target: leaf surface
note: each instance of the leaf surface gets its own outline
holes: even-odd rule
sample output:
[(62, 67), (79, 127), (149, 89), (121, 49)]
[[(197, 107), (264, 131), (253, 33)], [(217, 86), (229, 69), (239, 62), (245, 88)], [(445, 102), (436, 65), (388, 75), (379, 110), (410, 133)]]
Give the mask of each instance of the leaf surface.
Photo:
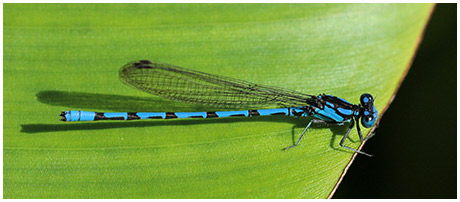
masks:
[[(370, 93), (376, 97), (376, 107), (380, 112), (387, 107), (410, 65), (428, 19), (433, 8), (432, 4), (4, 4), (4, 76), (3, 185), (5, 198), (328, 198), (353, 157), (353, 153), (337, 145), (348, 127), (312, 127), (297, 147), (283, 152), (282, 148), (293, 144), (310, 120), (304, 118), (278, 117), (164, 120), (153, 120), (122, 122), (110, 121), (86, 123), (59, 123), (59, 112), (65, 110), (108, 111), (194, 111), (209, 110), (206, 106), (184, 104), (152, 96), (124, 85), (118, 79), (118, 69), (128, 62), (141, 59), (149, 59), (210, 73), (241, 79), (256, 83), (287, 88), (310, 94), (326, 93), (344, 98), (353, 103), (358, 103), (361, 93)], [(361, 144), (354, 129), (345, 144), (357, 149)], [(363, 129), (365, 135), (370, 129)]]

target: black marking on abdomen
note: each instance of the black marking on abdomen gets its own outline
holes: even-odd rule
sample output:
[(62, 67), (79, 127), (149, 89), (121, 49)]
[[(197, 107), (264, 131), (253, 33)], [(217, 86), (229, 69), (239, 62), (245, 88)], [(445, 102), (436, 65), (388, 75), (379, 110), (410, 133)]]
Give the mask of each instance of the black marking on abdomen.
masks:
[(127, 116), (127, 120), (134, 120), (141, 119), (137, 114), (136, 112), (128, 112)]
[(270, 114), (271, 115), (286, 115), (286, 113), (282, 112), (279, 112)]
[(260, 113), (256, 110), (249, 110), (248, 113), (249, 116), (260, 116)]
[(206, 118), (215, 118), (220, 117), (215, 113), (217, 112), (205, 112), (207, 113)]
[(122, 117), (110, 117), (110, 118), (105, 116), (104, 113), (96, 112), (95, 115), (94, 119), (95, 121), (98, 120), (125, 120), (125, 118), (121, 116)]
[(165, 119), (178, 118), (174, 112), (166, 112), (166, 116)]
[(245, 115), (243, 114), (233, 114), (235, 115), (230, 115), (230, 117), (237, 116), (237, 117), (241, 116), (245, 117)]
[(150, 116), (147, 118), (152, 119), (163, 119), (163, 117), (161, 116)]
[(187, 118), (203, 118), (203, 116), (190, 116)]

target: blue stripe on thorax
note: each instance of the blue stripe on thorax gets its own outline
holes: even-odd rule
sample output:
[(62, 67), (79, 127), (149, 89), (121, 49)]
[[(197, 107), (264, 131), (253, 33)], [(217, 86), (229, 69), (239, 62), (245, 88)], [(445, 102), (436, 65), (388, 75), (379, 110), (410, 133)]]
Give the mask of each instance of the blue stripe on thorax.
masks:
[(340, 122), (344, 121), (344, 117), (341, 116), (335, 112), (335, 110), (327, 106), (325, 106), (323, 110), (319, 108), (315, 108), (315, 112), (321, 116), (313, 115), (316, 117), (320, 119), (325, 120), (325, 118), (331, 119), (329, 120), (326, 119), (326, 121), (334, 120), (332, 121)]
[(353, 110), (341, 108), (340, 107), (336, 109), (341, 113), (345, 115), (352, 115), (353, 114)]

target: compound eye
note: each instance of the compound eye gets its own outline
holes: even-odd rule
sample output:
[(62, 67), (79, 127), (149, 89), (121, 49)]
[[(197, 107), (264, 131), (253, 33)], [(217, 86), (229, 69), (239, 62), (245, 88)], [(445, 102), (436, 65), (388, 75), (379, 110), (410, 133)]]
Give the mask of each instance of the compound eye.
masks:
[(376, 110), (374, 106), (372, 107), (372, 111), (366, 110), (364, 111), (362, 116), (361, 119), (361, 123), (364, 127), (368, 128), (372, 127), (375, 123), (375, 120), (376, 122), (378, 116), (378, 112)]
[(375, 121), (374, 117), (370, 115), (371, 116), (365, 116), (361, 117), (361, 123), (364, 127), (369, 128), (373, 126), (375, 122)]
[(368, 106), (372, 106), (373, 104), (374, 99), (373, 98), (370, 94), (366, 93), (364, 94), (362, 94), (360, 99), (361, 105), (365, 107)]

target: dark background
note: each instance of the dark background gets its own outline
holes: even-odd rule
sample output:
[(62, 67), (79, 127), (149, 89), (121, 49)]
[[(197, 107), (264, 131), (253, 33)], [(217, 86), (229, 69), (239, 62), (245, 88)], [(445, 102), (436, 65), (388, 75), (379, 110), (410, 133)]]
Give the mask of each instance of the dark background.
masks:
[(457, 4), (437, 4), (430, 20), (414, 61), (393, 102), (383, 116), (380, 123), (380, 127), (376, 129), (376, 135), (366, 143), (363, 150), (375, 156), (371, 158), (362, 155), (358, 155), (348, 171), (333, 198), (457, 198), (457, 91), (456, 87), (457, 63)]

